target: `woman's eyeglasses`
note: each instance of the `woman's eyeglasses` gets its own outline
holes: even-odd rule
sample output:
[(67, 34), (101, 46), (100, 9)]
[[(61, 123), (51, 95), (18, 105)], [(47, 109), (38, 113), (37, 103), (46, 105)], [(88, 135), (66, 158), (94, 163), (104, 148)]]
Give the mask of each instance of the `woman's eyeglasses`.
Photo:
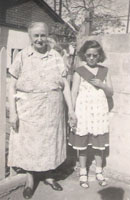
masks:
[(92, 58), (96, 58), (100, 55), (98, 54), (86, 54), (84, 55), (88, 58), (94, 57)]

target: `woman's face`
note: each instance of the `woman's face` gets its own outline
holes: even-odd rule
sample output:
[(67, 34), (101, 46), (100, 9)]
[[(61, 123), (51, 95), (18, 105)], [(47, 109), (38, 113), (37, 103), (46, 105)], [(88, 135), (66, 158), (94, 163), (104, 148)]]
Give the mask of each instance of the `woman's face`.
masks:
[(29, 33), (31, 41), (32, 44), (36, 51), (41, 52), (45, 50), (46, 49), (47, 41), (48, 31), (46, 27), (44, 26), (36, 26), (32, 28), (31, 28)]
[(86, 61), (89, 66), (91, 67), (95, 67), (97, 64), (99, 60), (99, 56), (100, 56), (98, 51), (99, 50), (95, 48), (91, 48), (87, 50), (85, 54)]

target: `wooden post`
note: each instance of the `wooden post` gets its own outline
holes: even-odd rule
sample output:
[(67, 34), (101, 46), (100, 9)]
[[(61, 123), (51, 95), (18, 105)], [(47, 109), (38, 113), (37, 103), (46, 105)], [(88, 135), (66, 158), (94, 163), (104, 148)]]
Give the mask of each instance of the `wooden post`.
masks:
[[(76, 43), (77, 45), (76, 44), (77, 48), (77, 52), (78, 51), (86, 40), (89, 35), (91, 35), (92, 22), (90, 18), (90, 13), (87, 13), (86, 16), (85, 20), (82, 24), (77, 35), (77, 39)], [(75, 168), (74, 168), (77, 172), (78, 174), (79, 172), (79, 165), (80, 167), (79, 162), (79, 150), (77, 150), (77, 159)]]
[(6, 125), (6, 64), (7, 58), (6, 51), (5, 47), (3, 47), (0, 52), (0, 180), (4, 178), (5, 178), (5, 147)]
[(85, 40), (86, 42), (87, 37), (91, 34), (90, 31), (90, 21), (89, 20), (85, 20), (81, 25), (81, 26), (77, 35), (77, 42), (76, 40), (77, 45), (77, 49), (78, 51), (83, 44)]
[(19, 52), (18, 49), (15, 49), (13, 53), (13, 62), (15, 58), (18, 52)]
[(129, 26), (130, 14), (130, 0), (129, 1), (128, 14), (127, 18), (127, 22), (126, 33), (130, 32), (129, 31)]
[(62, 17), (62, 0), (60, 0), (59, 5), (59, 16)]
[[(15, 176), (17, 174), (15, 170), (11, 167), (10, 168), (10, 176)], [(18, 49), (15, 49), (13, 53), (13, 54), (12, 58), (13, 56), (12, 62), (13, 62), (18, 52), (19, 52)]]

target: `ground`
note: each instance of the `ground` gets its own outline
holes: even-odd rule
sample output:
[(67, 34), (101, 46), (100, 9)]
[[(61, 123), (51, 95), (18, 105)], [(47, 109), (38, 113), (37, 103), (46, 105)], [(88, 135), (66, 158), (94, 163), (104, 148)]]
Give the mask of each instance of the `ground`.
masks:
[(49, 186), (46, 186), (41, 182), (36, 190), (32, 199), (35, 200), (44, 200), (42, 199), (48, 200), (52, 200), (50, 199), (57, 200), (130, 200), (130, 186), (127, 185), (123, 183), (115, 181), (116, 180), (108, 180), (108, 186), (103, 188), (101, 188), (96, 181), (94, 181), (90, 182), (90, 188), (88, 189), (87, 190), (80, 187), (79, 184), (77, 175), (74, 173), (68, 177), (64, 180), (60, 181), (60, 183), (63, 187), (65, 189), (61, 192), (56, 192), (52, 190)]
[[(93, 179), (93, 180), (90, 181), (90, 186), (88, 189), (84, 189), (79, 186), (78, 177), (76, 172), (74, 171), (63, 176), (64, 172), (62, 174), (61, 178), (64, 178), (58, 182), (63, 186), (63, 191), (58, 192), (53, 190), (52, 189), (51, 187), (46, 185), (41, 181), (37, 184), (32, 200), (81, 200), (130, 200), (130, 185), (124, 183), (117, 180), (109, 179), (108, 180), (108, 184), (106, 187), (102, 187), (98, 185), (97, 181)], [(24, 186), (20, 188), (10, 193), (11, 194), (7, 197), (3, 197), (2, 200), (24, 200), (22, 194)]]
[[(32, 198), (32, 200), (81, 200), (130, 200), (130, 184), (126, 183), (122, 181), (122, 182), (114, 178), (106, 177), (107, 179), (108, 185), (105, 187), (101, 187), (95, 179), (95, 173), (93, 172), (89, 173), (92, 175), (89, 178), (89, 183), (90, 187), (88, 189), (84, 189), (80, 187), (79, 182), (78, 170), (74, 170), (75, 163), (75, 159), (74, 158), (75, 154), (74, 153), (72, 158), (71, 150), (70, 152), (69, 150), (70, 155), (71, 156), (68, 158), (72, 160), (68, 160), (62, 165), (54, 172), (54, 175), (58, 182), (62, 185), (63, 189), (63, 191), (57, 192), (59, 191), (54, 191), (50, 186), (46, 185), (42, 182), (44, 177), (42, 173), (40, 174), (35, 174), (35, 184), (36, 182), (34, 194)], [(8, 195), (1, 198), (0, 199), (5, 200), (24, 200), (23, 195), (22, 195), (24, 187), (22, 186), (12, 191)]]

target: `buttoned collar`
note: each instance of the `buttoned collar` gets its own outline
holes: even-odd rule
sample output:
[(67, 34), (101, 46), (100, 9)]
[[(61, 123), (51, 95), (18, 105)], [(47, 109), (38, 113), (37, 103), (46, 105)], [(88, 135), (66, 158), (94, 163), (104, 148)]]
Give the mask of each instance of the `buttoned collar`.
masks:
[(37, 56), (35, 57), (45, 58), (53, 55), (52, 54), (52, 52), (53, 54), (52, 49), (48, 48), (47, 52), (45, 54), (41, 54), (35, 51), (35, 49), (31, 46), (29, 46), (27, 50), (27, 53), (29, 57), (33, 55)]

